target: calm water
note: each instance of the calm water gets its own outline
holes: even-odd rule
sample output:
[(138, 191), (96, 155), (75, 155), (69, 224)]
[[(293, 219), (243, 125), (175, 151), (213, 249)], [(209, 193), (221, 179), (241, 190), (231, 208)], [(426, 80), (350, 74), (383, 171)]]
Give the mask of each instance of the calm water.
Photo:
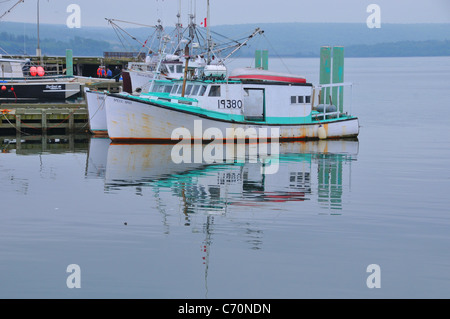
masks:
[[(156, 145), (110, 145), (109, 140), (70, 136), (65, 140), (38, 142), (22, 141), (21, 145), (3, 143), (0, 158), (0, 190), (1, 198), (0, 231), (0, 298), (334, 298), (450, 298), (450, 111), (450, 57), (420, 58), (346, 59), (345, 81), (354, 82), (352, 112), (361, 119), (361, 132), (358, 141), (342, 141), (281, 144), (279, 168), (277, 174), (263, 174), (261, 161), (230, 164), (174, 164), (170, 159), (172, 146)], [(270, 69), (303, 74), (314, 83), (318, 83), (318, 59), (285, 59), (282, 63), (273, 58)], [(79, 264), (81, 288), (69, 289), (67, 266)], [(381, 287), (369, 289), (367, 267), (373, 264), (379, 265)], [(251, 60), (233, 60), (233, 66), (250, 65)]]

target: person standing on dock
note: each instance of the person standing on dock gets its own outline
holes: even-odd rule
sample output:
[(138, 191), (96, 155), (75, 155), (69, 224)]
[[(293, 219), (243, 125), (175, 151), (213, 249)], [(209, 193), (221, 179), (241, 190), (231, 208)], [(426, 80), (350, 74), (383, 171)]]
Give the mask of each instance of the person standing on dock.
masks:
[(102, 77), (102, 69), (100, 65), (97, 70), (97, 77), (100, 78)]
[(107, 73), (106, 74), (108, 79), (111, 79), (113, 77), (113, 73), (112, 72), (108, 67), (107, 69)]
[(117, 66), (114, 68), (113, 77), (117, 83), (118, 82), (119, 82), (121, 71), (119, 67)]

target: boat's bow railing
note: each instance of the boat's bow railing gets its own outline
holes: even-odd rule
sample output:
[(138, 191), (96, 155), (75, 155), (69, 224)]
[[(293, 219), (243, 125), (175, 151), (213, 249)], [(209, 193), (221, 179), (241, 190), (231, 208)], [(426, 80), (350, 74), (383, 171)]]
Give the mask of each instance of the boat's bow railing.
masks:
[[(320, 84), (314, 87), (313, 86), (313, 90), (311, 102), (313, 113), (313, 120), (323, 120), (331, 118), (338, 118), (342, 117), (347, 116), (352, 113), (352, 105), (353, 83), (349, 82), (342, 82), (344, 83)], [(350, 97), (347, 112), (344, 112), (344, 87), (350, 87)], [(318, 102), (315, 106), (316, 95)]]

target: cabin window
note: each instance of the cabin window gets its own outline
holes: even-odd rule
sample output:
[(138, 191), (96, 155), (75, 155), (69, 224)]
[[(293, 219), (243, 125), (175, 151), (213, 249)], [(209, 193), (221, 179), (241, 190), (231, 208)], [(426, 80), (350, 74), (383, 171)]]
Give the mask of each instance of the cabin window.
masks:
[(183, 73), (183, 66), (181, 65), (177, 65), (176, 68), (176, 72), (179, 73)]
[(192, 90), (192, 87), (194, 87), (190, 84), (186, 86), (185, 95), (190, 95)]
[(177, 92), (177, 94), (181, 94), (182, 92), (182, 90), (183, 86), (181, 85), (179, 85)]
[(210, 88), (209, 95), (211, 97), (220, 97), (221, 93), (220, 95), (220, 86), (216, 85), (212, 85)]
[(193, 88), (191, 94), (192, 95), (194, 96), (197, 95), (198, 92), (200, 87), (199, 85), (197, 85), (193, 86)]
[(203, 96), (205, 94), (207, 87), (206, 85), (202, 85), (200, 90), (199, 92), (199, 96)]
[(178, 90), (179, 85), (174, 85), (172, 90), (171, 93), (172, 94), (176, 94)]
[(170, 85), (165, 85), (164, 88), (164, 93), (170, 93), (172, 89), (172, 86)]
[(174, 66), (172, 65), (170, 66), (169, 67), (169, 71), (172, 73), (174, 73)]
[(311, 96), (291, 96), (291, 104), (300, 104), (311, 103)]

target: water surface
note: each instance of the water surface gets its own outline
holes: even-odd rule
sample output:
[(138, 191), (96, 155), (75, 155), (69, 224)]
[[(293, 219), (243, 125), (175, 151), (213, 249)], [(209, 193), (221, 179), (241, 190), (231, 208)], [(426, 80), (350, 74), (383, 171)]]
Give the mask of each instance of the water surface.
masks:
[[(448, 190), (450, 185), (450, 114), (447, 109), (450, 101), (450, 57), (431, 58), (394, 58), (346, 59), (345, 81), (353, 82), (352, 112), (360, 118), (361, 132), (358, 140), (284, 143), (280, 145), (279, 172), (264, 175), (260, 158), (254, 163), (196, 163), (175, 165), (170, 159), (171, 145), (111, 145), (109, 140), (76, 135), (34, 142), (24, 135), (21, 145), (14, 144), (14, 137), (5, 137), (0, 156), (0, 192), (2, 200), (0, 219), (0, 298), (330, 298), (450, 298), (450, 223)], [(318, 77), (318, 59), (288, 59), (281, 63), (274, 59), (269, 66), (272, 70), (300, 73), (316, 84)], [(78, 264), (81, 270), (81, 289), (68, 289), (66, 282), (68, 276), (67, 265)], [(379, 264), (381, 271), (381, 288), (368, 288), (366, 281), (370, 274), (366, 270), (370, 264)], [(239, 59), (233, 65), (248, 65), (251, 60)]]

